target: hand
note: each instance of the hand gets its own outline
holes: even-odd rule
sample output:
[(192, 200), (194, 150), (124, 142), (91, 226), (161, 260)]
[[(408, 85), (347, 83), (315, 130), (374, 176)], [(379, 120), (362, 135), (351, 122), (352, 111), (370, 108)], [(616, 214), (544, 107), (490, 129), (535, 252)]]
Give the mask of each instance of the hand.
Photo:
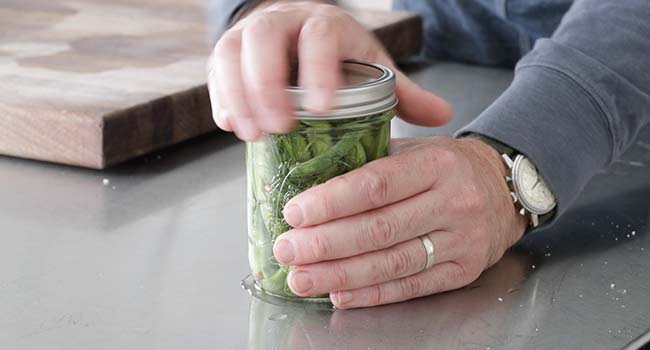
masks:
[[(333, 303), (340, 308), (364, 307), (396, 302), (462, 287), (476, 279), (481, 272), (498, 261), (507, 249), (520, 239), (526, 227), (525, 218), (517, 214), (504, 179), (506, 171), (498, 153), (482, 141), (467, 139), (456, 140), (444, 137), (399, 140), (396, 145), (400, 152), (367, 164), (360, 168), (299, 194), (288, 202), (284, 210), (285, 219), (294, 229), (280, 236), (274, 244), (274, 255), (280, 263), (295, 266), (289, 276), (289, 286), (297, 295), (304, 296), (329, 293)], [(435, 262), (431, 268), (423, 271), (426, 261), (425, 251), (419, 237), (426, 234), (435, 245)]]
[(395, 70), (397, 77), (396, 91), (400, 101), (399, 114), (405, 120), (415, 124), (433, 126), (446, 124), (451, 115), (451, 107), (447, 102), (419, 87), (398, 70), (377, 39), (344, 11), (336, 6), (310, 1), (278, 1), (257, 8), (224, 34), (216, 45), (208, 63), (208, 82), (214, 120), (221, 129), (234, 132), (243, 140), (255, 140), (263, 133), (281, 133), (289, 131), (293, 125), (293, 108), (290, 96), (285, 90), (288, 84), (290, 63), (294, 57), (299, 63), (299, 85), (307, 90), (305, 107), (315, 113), (324, 113), (332, 106), (335, 90), (341, 85), (340, 68), (341, 61), (351, 59), (366, 62), (383, 64)]

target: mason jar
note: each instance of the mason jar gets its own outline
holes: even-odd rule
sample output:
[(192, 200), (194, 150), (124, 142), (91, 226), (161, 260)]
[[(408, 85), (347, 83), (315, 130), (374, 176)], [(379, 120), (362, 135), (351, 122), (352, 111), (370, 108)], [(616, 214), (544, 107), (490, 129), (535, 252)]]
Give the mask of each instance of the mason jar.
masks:
[(328, 295), (317, 295), (306, 298), (297, 297), (288, 287), (287, 280), (291, 267), (280, 264), (274, 259), (273, 246), (276, 238), (292, 228), (284, 221), (282, 210), (291, 198), (304, 191), (388, 154), (390, 139), (390, 121), (395, 115), (397, 100), (395, 93), (395, 74), (388, 68), (380, 65), (355, 62), (343, 62), (342, 67), (344, 85), (336, 91), (333, 109), (326, 115), (315, 115), (302, 108), (305, 90), (295, 86), (288, 88), (294, 102), (295, 116), (298, 120), (296, 127), (289, 134), (270, 134), (255, 142), (246, 143), (248, 211), (249, 260), (256, 290), (278, 297), (311, 301), (329, 301)]

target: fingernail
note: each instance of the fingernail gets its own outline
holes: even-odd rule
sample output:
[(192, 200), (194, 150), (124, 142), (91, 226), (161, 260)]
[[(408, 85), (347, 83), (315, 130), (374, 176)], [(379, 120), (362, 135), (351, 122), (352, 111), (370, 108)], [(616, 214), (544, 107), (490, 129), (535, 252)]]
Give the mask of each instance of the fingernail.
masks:
[(353, 295), (351, 292), (345, 291), (340, 291), (337, 294), (338, 305), (343, 305), (348, 303), (352, 301), (353, 297)]
[(277, 260), (278, 260), (282, 263), (287, 265), (291, 263), (295, 258), (295, 252), (292, 244), (289, 240), (285, 239), (281, 239), (275, 242), (274, 249), (274, 254)]
[(294, 204), (290, 204), (284, 208), (283, 213), (285, 219), (288, 224), (294, 227), (300, 226), (303, 221), (303, 214), (301, 208)]
[(291, 279), (292, 289), (295, 293), (300, 294), (304, 294), (308, 292), (313, 286), (313, 282), (311, 278), (307, 272), (296, 272), (292, 274)]

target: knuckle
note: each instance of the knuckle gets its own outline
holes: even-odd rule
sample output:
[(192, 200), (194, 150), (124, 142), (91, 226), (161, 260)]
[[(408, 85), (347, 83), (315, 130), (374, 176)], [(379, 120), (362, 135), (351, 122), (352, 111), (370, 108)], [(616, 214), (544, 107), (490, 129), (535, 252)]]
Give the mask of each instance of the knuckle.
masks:
[(382, 206), (387, 201), (389, 192), (389, 182), (386, 176), (379, 172), (369, 167), (363, 167), (358, 170), (360, 170), (359, 175), (361, 178), (360, 184), (363, 192), (370, 204), (376, 207)]
[(271, 31), (275, 29), (275, 21), (272, 17), (268, 16), (257, 16), (250, 19), (244, 29), (244, 36), (248, 37), (252, 37), (256, 38), (264, 36)]
[[(317, 212), (321, 213), (325, 218), (334, 218), (338, 216), (337, 209), (336, 205), (328, 193), (324, 191), (318, 191), (320, 192), (318, 196), (314, 196), (313, 205), (314, 208), (318, 208)], [(335, 177), (335, 179), (329, 181), (337, 181)]]
[(330, 17), (334, 17), (339, 16), (343, 13), (344, 13), (338, 6), (329, 4), (322, 4), (317, 7), (315, 12), (320, 15)]
[(316, 234), (311, 237), (310, 242), (314, 259), (319, 261), (327, 259), (331, 257), (333, 253), (331, 243), (321, 235)]
[(381, 285), (375, 285), (370, 293), (370, 296), (369, 301), (370, 305), (379, 305), (384, 303), (384, 298), (385, 293), (383, 293)]
[(440, 169), (444, 169), (452, 167), (458, 162), (458, 158), (457, 154), (450, 150), (446, 148), (438, 148), (432, 153), (433, 161)]
[(374, 250), (380, 249), (388, 246), (392, 246), (396, 240), (397, 232), (396, 222), (387, 215), (382, 213), (378, 213), (368, 220), (366, 222), (365, 235), (364, 242), (362, 242), (362, 247), (369, 247)]
[(238, 36), (232, 32), (228, 31), (223, 35), (217, 43), (214, 50), (214, 57), (218, 57), (229, 54), (233, 52), (239, 51), (241, 48), (241, 44)]
[(402, 296), (408, 298), (412, 298), (421, 295), (423, 291), (423, 284), (421, 279), (413, 276), (414, 277), (407, 277), (399, 280), (399, 289)]
[(474, 212), (479, 211), (483, 211), (486, 207), (487, 203), (486, 196), (482, 192), (475, 188), (473, 188), (466, 193), (464, 197), (465, 197), (465, 206), (468, 211), (472, 211)]
[(349, 285), (350, 278), (349, 280), (349, 275), (347, 271), (341, 264), (336, 263), (331, 266), (331, 271), (334, 278), (334, 282), (336, 286), (335, 290), (344, 289)]
[(330, 35), (334, 32), (334, 27), (332, 21), (326, 18), (321, 17), (317, 17), (311, 19), (307, 21), (301, 30), (302, 34), (309, 37), (315, 37), (319, 38), (326, 37)]
[(486, 196), (476, 188), (469, 188), (462, 192), (457, 198), (455, 202), (455, 205), (451, 206), (454, 214), (465, 215), (469, 213), (475, 213), (484, 211), (487, 207), (487, 203)]
[(455, 268), (450, 269), (446, 277), (451, 283), (454, 287), (458, 287), (463, 286), (472, 282), (479, 277), (483, 270), (482, 266), (478, 263), (478, 259), (473, 261), (461, 262), (455, 262), (454, 265)]
[(467, 283), (471, 283), (479, 277), (483, 270), (483, 267), (477, 263), (473, 263), (466, 267), (461, 266), (457, 272), (456, 278), (463, 280)]
[(392, 250), (385, 253), (384, 266), (382, 270), (382, 275), (381, 277), (385, 280), (389, 280), (403, 276), (407, 274), (411, 270), (414, 265), (414, 258), (408, 251), (404, 250)]

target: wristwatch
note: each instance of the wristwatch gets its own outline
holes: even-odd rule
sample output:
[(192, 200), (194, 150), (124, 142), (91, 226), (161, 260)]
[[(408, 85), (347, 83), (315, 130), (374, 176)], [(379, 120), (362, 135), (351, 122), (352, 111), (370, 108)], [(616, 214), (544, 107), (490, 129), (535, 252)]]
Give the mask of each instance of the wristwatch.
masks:
[(555, 197), (545, 181), (541, 176), (532, 162), (524, 155), (504, 144), (491, 138), (478, 134), (473, 133), (466, 136), (466, 137), (478, 139), (489, 145), (499, 153), (507, 168), (509, 173), (505, 178), (514, 204), (520, 215), (529, 217), (529, 222), (533, 229), (547, 222), (555, 215), (556, 203)]

